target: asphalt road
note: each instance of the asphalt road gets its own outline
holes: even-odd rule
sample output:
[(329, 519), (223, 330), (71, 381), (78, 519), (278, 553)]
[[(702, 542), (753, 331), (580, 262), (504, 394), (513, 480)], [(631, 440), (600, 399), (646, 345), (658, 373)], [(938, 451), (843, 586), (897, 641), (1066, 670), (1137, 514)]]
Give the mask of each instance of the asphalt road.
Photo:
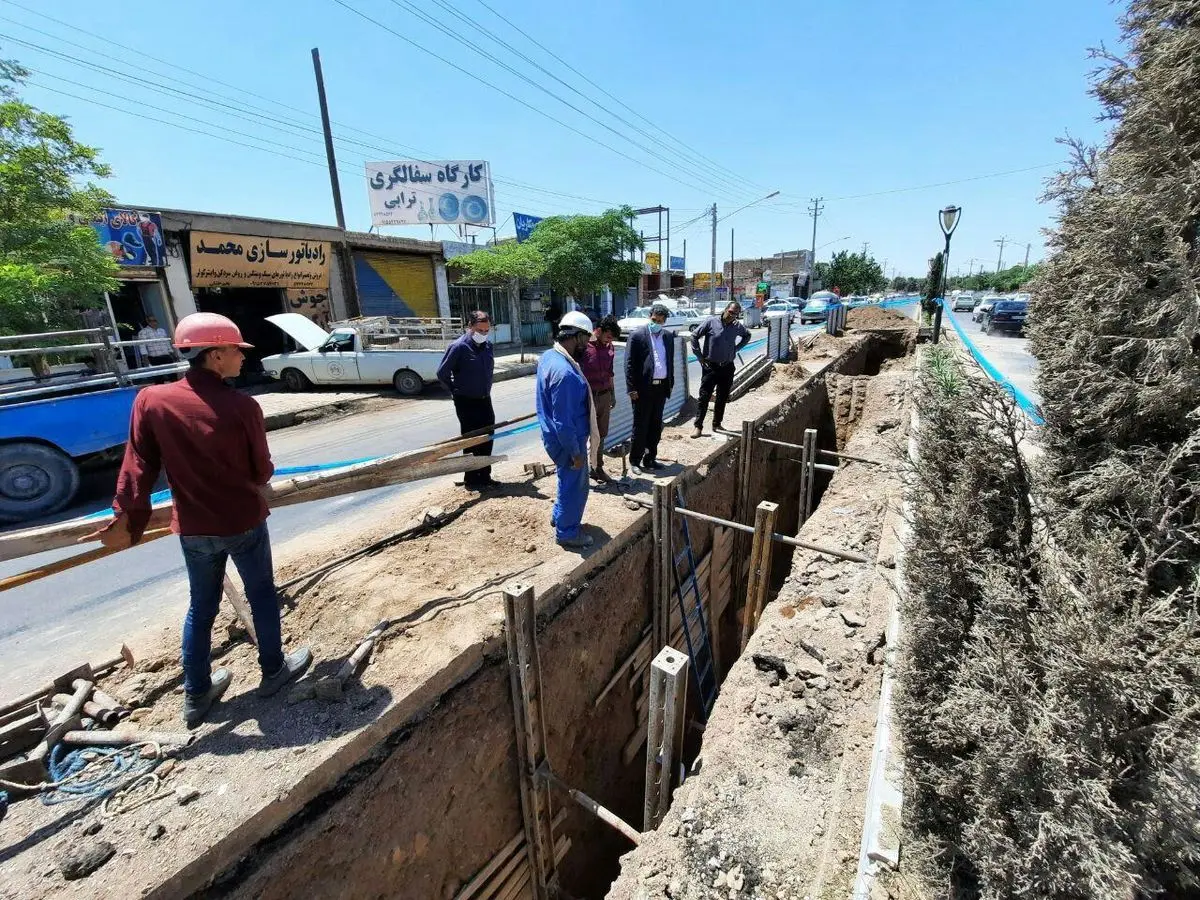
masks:
[(970, 312), (953, 312), (953, 316), (981, 352), (1002, 374), (1035, 403), (1041, 403), (1035, 383), (1036, 359), (1029, 353), (1028, 339), (1009, 334), (997, 333), (990, 336), (984, 334), (979, 324), (972, 321)]
[[(177, 541), (168, 537), (0, 594), (0, 701), (56, 674), (65, 668), (115, 651), (123, 640), (139, 644), (149, 633), (179, 624), (189, 602), (186, 577)], [(268, 435), (276, 467), (341, 461), (400, 452), (459, 434), (452, 403), (444, 393), (430, 393), (414, 399), (397, 400), (394, 407), (280, 430)], [(385, 508), (397, 495), (429, 482), (420, 482), (282, 508), (270, 515), (269, 524), (277, 557), (287, 555), (289, 545), (303, 537), (306, 541), (327, 535), (333, 541), (386, 515)], [(530, 376), (496, 384), (492, 397), (499, 422), (534, 412), (534, 377)], [(0, 578), (74, 554), (75, 550), (59, 550), (0, 564)], [(540, 448), (540, 434), (534, 429), (498, 442), (495, 453), (519, 454)], [(112, 495), (98, 496), (96, 489), (75, 514), (85, 514), (106, 506)], [(699, 383), (699, 365), (693, 362), (688, 368), (693, 395)], [(755, 340), (766, 335), (765, 329), (754, 329)]]

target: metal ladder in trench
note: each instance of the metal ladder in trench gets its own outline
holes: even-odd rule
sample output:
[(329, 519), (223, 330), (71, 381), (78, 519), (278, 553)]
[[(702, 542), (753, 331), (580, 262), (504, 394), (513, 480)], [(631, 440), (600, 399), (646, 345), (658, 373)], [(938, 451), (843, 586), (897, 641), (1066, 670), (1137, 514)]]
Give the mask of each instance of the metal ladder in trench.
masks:
[[(696, 565), (686, 516), (678, 516), (682, 539), (682, 549), (676, 554), (671, 546), (672, 570), (676, 599), (681, 615), (683, 632), (691, 664), (691, 668), (700, 699), (700, 713), (702, 722), (707, 722), (717, 695), (717, 684), (708, 626), (706, 622), (697, 577)], [(676, 503), (678, 507), (687, 509), (682, 486), (676, 486)], [(680, 576), (680, 566), (686, 563), (684, 574)]]

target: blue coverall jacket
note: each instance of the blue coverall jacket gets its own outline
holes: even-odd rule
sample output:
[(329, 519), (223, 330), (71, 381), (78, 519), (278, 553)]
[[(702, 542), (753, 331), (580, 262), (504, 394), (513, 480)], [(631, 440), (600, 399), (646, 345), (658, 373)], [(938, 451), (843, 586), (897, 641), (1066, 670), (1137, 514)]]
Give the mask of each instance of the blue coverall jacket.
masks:
[[(590, 433), (590, 423), (588, 410), (589, 388), (585, 379), (560, 352), (552, 349), (542, 353), (537, 370), (536, 407), (544, 448), (557, 467), (558, 493), (551, 517), (559, 540), (569, 540), (578, 536), (588, 492), (588, 475), (587, 446)], [(583, 462), (578, 469), (571, 469), (572, 457), (579, 457)]]

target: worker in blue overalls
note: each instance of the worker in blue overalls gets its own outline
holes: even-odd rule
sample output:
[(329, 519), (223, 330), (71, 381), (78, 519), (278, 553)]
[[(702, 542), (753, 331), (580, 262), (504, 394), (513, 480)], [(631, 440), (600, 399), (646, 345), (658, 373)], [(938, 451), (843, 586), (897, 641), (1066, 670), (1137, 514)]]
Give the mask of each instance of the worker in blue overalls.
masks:
[(536, 406), (544, 448), (557, 467), (557, 496), (551, 519), (559, 545), (573, 549), (586, 549), (594, 543), (592, 537), (582, 532), (581, 525), (589, 488), (589, 440), (594, 448), (599, 442), (590, 389), (579, 362), (583, 358), (592, 335), (592, 322), (583, 312), (571, 311), (560, 320), (556, 341), (552, 348), (541, 355), (537, 369)]

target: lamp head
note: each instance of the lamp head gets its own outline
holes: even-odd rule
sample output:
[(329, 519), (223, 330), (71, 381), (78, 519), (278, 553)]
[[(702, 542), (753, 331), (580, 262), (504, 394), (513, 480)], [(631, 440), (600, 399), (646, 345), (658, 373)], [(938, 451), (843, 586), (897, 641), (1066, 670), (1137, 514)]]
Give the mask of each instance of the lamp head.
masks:
[(953, 206), (947, 206), (939, 212), (939, 222), (944, 235), (948, 238), (952, 235), (958, 223), (961, 213), (961, 207)]

